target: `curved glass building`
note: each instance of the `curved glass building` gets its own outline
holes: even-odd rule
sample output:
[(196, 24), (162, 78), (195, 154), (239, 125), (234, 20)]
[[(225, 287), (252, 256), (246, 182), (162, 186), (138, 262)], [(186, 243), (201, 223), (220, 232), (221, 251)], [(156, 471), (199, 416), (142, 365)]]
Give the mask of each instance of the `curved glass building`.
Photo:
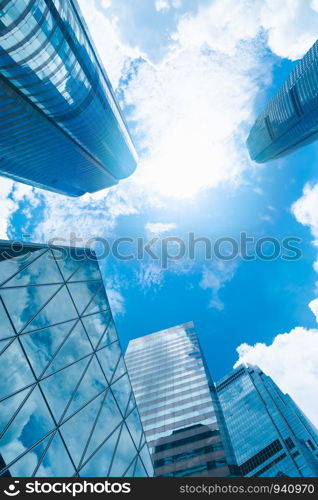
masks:
[(123, 116), (106, 73), (98, 57), (83, 20), (76, 0), (5, 0), (0, 2), (0, 174), (21, 182), (71, 196), (79, 196), (87, 192), (94, 192), (113, 185), (133, 172), (136, 166), (136, 153)]
[(261, 163), (284, 156), (311, 142), (315, 141), (318, 137), (318, 40), (295, 67), (282, 87), (271, 100), (266, 108), (258, 117), (250, 132), (247, 142), (247, 146), (252, 160)]

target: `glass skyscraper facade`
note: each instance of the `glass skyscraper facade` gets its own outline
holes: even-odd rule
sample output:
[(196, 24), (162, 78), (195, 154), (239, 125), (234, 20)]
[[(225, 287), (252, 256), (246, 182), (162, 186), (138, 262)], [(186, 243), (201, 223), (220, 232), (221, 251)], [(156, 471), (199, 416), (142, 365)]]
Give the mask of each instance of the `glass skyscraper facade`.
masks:
[(318, 40), (294, 68), (285, 83), (271, 100), (266, 108), (258, 117), (250, 132), (247, 143), (251, 158), (260, 163), (275, 159), (288, 154), (301, 147), (316, 140), (318, 136)]
[(87, 249), (62, 248), (34, 245), (17, 246), (7, 242), (0, 243), (0, 476), (53, 477), (151, 476), (153, 472), (152, 464), (105, 290), (95, 254)]
[(155, 476), (211, 476), (220, 477), (236, 474), (236, 468), (232, 466), (233, 459), (214, 385), (208, 372), (193, 323), (184, 324), (130, 341), (125, 357), (127, 366), (155, 469)]
[(96, 52), (76, 0), (3, 0), (0, 4), (0, 174), (28, 184), (71, 196), (79, 196), (87, 192), (93, 192), (115, 184), (121, 179), (130, 175), (136, 167), (136, 153), (123, 116), (109, 80)]
[(272, 379), (264, 374), (258, 367), (247, 365), (239, 367), (219, 382), (216, 387), (237, 463), (240, 467), (242, 476), (251, 477), (277, 477), (281, 476), (302, 477), (318, 477), (318, 432), (288, 395), (282, 393)]

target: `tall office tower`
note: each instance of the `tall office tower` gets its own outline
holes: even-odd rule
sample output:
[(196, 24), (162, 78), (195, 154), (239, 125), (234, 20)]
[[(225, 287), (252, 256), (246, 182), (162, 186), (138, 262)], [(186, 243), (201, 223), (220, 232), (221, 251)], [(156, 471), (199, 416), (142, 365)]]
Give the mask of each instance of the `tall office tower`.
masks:
[(292, 71), (284, 84), (271, 100), (263, 112), (258, 117), (250, 132), (247, 143), (251, 158), (260, 163), (275, 159), (291, 153), (299, 148), (316, 140), (318, 135), (318, 40)]
[(318, 432), (287, 394), (283, 394), (271, 378), (267, 376), (256, 366), (247, 365), (239, 367), (219, 382), (216, 386), (225, 419), (237, 462), (240, 467), (242, 475), (248, 477), (275, 477), (280, 476), (303, 477), (316, 477), (318, 473)]
[(108, 302), (95, 254), (87, 250), (27, 245), (22, 248), (6, 242), (0, 242), (0, 476), (44, 476), (59, 477), (145, 476), (153, 474), (152, 465)]
[(130, 341), (125, 357), (139, 411), (154, 464), (156, 476), (229, 476), (235, 474), (236, 470), (231, 459), (231, 451), (214, 386), (206, 366), (194, 326), (192, 322), (142, 337)]
[(109, 80), (90, 37), (76, 0), (5, 0), (1, 2), (0, 43), (0, 174), (21, 182), (71, 196), (79, 196), (87, 192), (94, 192), (113, 185), (133, 172), (136, 166), (136, 153), (125, 122)]

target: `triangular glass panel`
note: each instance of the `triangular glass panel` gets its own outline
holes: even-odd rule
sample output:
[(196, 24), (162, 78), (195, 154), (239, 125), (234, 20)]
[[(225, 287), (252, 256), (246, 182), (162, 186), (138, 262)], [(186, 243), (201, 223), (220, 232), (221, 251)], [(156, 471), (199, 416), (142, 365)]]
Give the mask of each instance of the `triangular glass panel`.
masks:
[(27, 361), (17, 339), (16, 339), (1, 353), (1, 374), (0, 395), (0, 399), (9, 395), (35, 382), (35, 381)]
[(123, 420), (112, 394), (109, 390), (102, 404), (102, 408), (95, 426), (94, 431), (90, 439), (88, 447), (85, 454), (85, 461), (106, 438), (107, 436), (111, 434), (114, 430)]
[(56, 420), (59, 420), (66, 407), (77, 384), (90, 359), (86, 359), (79, 361), (73, 365), (58, 372), (41, 381), (41, 386), (51, 408)]
[(63, 281), (61, 274), (52, 255), (50, 251), (45, 253), (35, 260), (32, 261), (27, 267), (17, 274), (11, 279), (5, 283), (5, 287), (28, 285), (53, 284), (58, 283), (62, 283)]
[(116, 342), (96, 352), (96, 354), (101, 364), (102, 369), (109, 383), (111, 381), (113, 374), (118, 362), (119, 358), (121, 355), (121, 349), (118, 342)]
[(145, 435), (143, 434), (140, 445), (140, 449), (143, 447), (146, 442)]
[(117, 441), (120, 429), (117, 429), (107, 440), (101, 447), (95, 455), (93, 455), (80, 471), (80, 477), (103, 477), (107, 476), (107, 473), (113, 456)]
[(43, 286), (21, 287), (10, 289), (1, 289), (1, 295), (16, 330), (20, 332), (24, 326), (43, 306), (54, 294), (59, 289), (59, 285), (41, 285)]
[(136, 407), (136, 402), (132, 391), (131, 394), (129, 402), (127, 407), (126, 414), (128, 415), (132, 409)]
[(117, 365), (115, 373), (113, 375), (112, 382), (113, 380), (115, 381), (125, 373), (127, 372), (127, 371), (123, 356), (122, 356)]
[(71, 299), (69, 293), (64, 285), (52, 299), (48, 303), (32, 321), (27, 327), (25, 331), (31, 331), (37, 329), (46, 327), (50, 325), (66, 321), (77, 318), (78, 316)]
[[(48, 437), (40, 443), (34, 448), (24, 455), (16, 462), (10, 466), (9, 470), (12, 477), (31, 477), (38, 463), (39, 459), (43, 453), (49, 441), (50, 437)], [(10, 463), (6, 456), (6, 452), (5, 448), (1, 450), (7, 464)], [(22, 447), (21, 448), (20, 452), (23, 452)]]
[(2, 248), (0, 252), (0, 286), (2, 286), (7, 280), (26, 266), (30, 265), (36, 258), (42, 254), (47, 252), (49, 250), (43, 248), (36, 250), (26, 249), (20, 253), (16, 256), (12, 256), (13, 252), (9, 250), (9, 245), (7, 250)]
[(79, 283), (70, 283), (67, 285), (79, 314), (82, 314), (97, 291), (100, 286), (100, 282), (83, 282)]
[(1, 298), (0, 301), (0, 339), (11, 337), (15, 335), (15, 333), (10, 322), (7, 314), (2, 303)]
[(137, 409), (136, 409), (131, 413), (130, 413), (128, 417), (126, 419), (126, 424), (137, 448), (139, 447), (140, 441), (142, 434), (142, 427)]
[(148, 475), (140, 459), (140, 457), (137, 461), (136, 467), (134, 473), (134, 477), (147, 477)]
[(133, 475), (136, 463), (136, 459), (134, 459), (132, 463), (129, 467), (127, 471), (125, 472), (124, 477), (133, 477)]
[(126, 426), (122, 426), (122, 430), (116, 450), (111, 468), (109, 473), (109, 477), (122, 477), (125, 472), (127, 468), (127, 464), (129, 464), (137, 454), (136, 448), (134, 445)]
[(123, 415), (125, 415), (128, 401), (130, 397), (130, 395), (132, 391), (129, 379), (127, 374), (121, 378), (111, 385), (111, 389)]
[(148, 475), (151, 477), (153, 476), (153, 465), (149, 451), (147, 444), (145, 442), (145, 444), (139, 454), (143, 464), (146, 470)]
[(64, 323), (47, 328), (42, 330), (38, 330), (32, 333), (24, 334), (19, 337), (35, 372), (38, 377), (41, 374), (52, 358), (56, 351), (70, 331), (74, 325), (75, 321)]
[[(94, 355), (93, 358), (84, 376), (68, 409), (66, 415), (68, 416), (76, 411), (90, 400), (99, 393), (105, 389), (108, 385), (97, 361)], [(87, 362), (89, 360), (86, 358)]]
[[(116, 330), (107, 326), (111, 324), (111, 316), (109, 312), (105, 312), (91, 315), (90, 316), (82, 317), (82, 322), (87, 332), (94, 347), (96, 347), (100, 340), (103, 334), (105, 334), (99, 346), (106, 345), (110, 344), (113, 340), (117, 340), (117, 335)], [(105, 331), (107, 327), (107, 333)]]
[(58, 266), (63, 277), (66, 282), (70, 277), (80, 266), (85, 265), (85, 261), (81, 255), (75, 255), (74, 250), (72, 253), (69, 249), (63, 248), (58, 249), (52, 249), (53, 254), (56, 260)]
[(105, 394), (103, 393), (69, 420), (61, 426), (60, 430), (66, 444), (72, 456), (74, 463), (78, 466), (86, 445), (87, 441), (89, 437), (97, 415), (101, 407), (101, 404), (104, 398)]
[(75, 472), (75, 470), (68, 453), (58, 432), (57, 432), (54, 437), (48, 449), (40, 466), (35, 475), (35, 477), (71, 477)]
[(46, 374), (51, 373), (72, 363), (77, 360), (82, 358), (92, 352), (92, 347), (89, 341), (86, 333), (81, 322), (78, 322), (57, 354), (48, 368)]
[(71, 276), (70, 281), (79, 281), (96, 280), (100, 280), (102, 279), (99, 268), (98, 261), (96, 260), (86, 259), (82, 266)]
[(102, 285), (97, 293), (94, 297), (92, 301), (89, 305), (87, 309), (85, 310), (85, 314), (88, 314), (103, 311), (109, 310), (109, 305), (105, 289), (103, 283)]
[(21, 409), (14, 422), (15, 434), (14, 438), (27, 449), (33, 446), (38, 441), (55, 428), (55, 424), (40, 391), (39, 387), (36, 387), (31, 393)]
[(6, 399), (1, 402), (0, 423), (0, 438), (3, 445), (7, 442), (10, 443), (12, 439), (12, 435), (14, 431), (13, 430), (11, 435), (9, 432), (9, 437), (3, 438), (3, 433), (5, 428), (8, 424), (12, 418), (14, 414), (20, 406), (30, 391), (32, 389), (28, 388), (17, 393)]
[[(111, 318), (104, 336), (101, 341), (98, 347), (102, 347), (103, 345), (107, 345), (112, 342), (119, 339), (118, 338), (117, 331), (113, 320), (111, 316)], [(110, 317), (111, 315), (110, 311), (109, 313), (106, 312), (101, 314), (108, 314)]]

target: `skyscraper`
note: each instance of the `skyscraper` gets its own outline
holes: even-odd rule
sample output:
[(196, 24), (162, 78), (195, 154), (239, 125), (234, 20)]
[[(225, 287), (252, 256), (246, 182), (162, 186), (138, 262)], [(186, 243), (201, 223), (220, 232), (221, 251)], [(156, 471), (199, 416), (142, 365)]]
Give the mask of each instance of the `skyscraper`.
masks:
[(104, 476), (147, 476), (153, 473), (152, 465), (126, 368), (95, 254), (87, 249), (62, 248), (33, 245), (19, 246), (0, 241), (0, 476), (65, 476), (97, 477)]
[(193, 323), (191, 322), (129, 341), (125, 357), (139, 411), (154, 464), (156, 476), (230, 476), (236, 472), (236, 468), (232, 467), (233, 459), (214, 386), (208, 372)]
[(217, 391), (237, 462), (243, 476), (266, 477), (288, 476), (295, 477), (316, 477), (318, 473), (318, 432), (288, 395), (283, 394), (271, 378), (267, 376), (256, 366), (247, 365), (239, 367), (223, 379), (216, 385)]
[(275, 159), (291, 153), (299, 148), (316, 140), (318, 136), (318, 40), (294, 68), (284, 84), (271, 100), (263, 112), (259, 115), (250, 132), (247, 143), (251, 158), (260, 163)]
[(113, 185), (133, 172), (136, 166), (136, 153), (123, 116), (109, 80), (96, 52), (76, 0), (24, 0), (14, 1), (6, 0), (1, 2), (0, 41), (0, 174), (31, 185), (72, 196), (79, 196), (87, 192), (94, 192)]

